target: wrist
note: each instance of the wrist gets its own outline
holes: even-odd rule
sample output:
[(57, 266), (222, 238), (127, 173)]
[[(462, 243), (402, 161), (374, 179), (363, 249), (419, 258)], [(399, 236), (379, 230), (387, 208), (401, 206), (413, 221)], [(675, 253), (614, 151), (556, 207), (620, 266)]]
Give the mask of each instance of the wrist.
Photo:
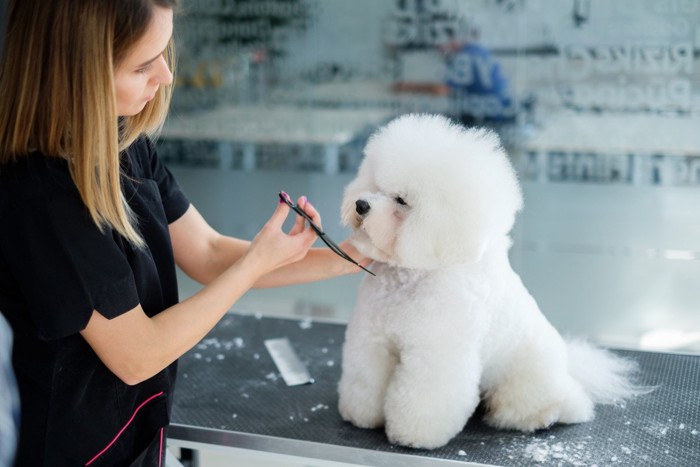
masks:
[(242, 274), (245, 278), (249, 287), (253, 287), (258, 280), (265, 275), (270, 272), (270, 269), (264, 267), (264, 261), (256, 257), (255, 253), (248, 250), (235, 265), (240, 269)]

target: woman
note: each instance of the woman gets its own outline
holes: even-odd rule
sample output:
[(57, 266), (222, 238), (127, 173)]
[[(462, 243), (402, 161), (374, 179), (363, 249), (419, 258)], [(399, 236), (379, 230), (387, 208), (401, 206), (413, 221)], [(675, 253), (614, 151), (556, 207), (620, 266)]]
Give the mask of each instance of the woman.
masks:
[[(280, 229), (290, 209), (282, 202), (252, 242), (220, 236), (203, 220), (158, 158), (146, 135), (158, 129), (165, 118), (170, 92), (174, 0), (11, 0), (5, 53), (0, 76), (0, 308), (15, 332), (14, 364), (22, 405), (17, 465), (150, 465), (162, 465), (177, 358), (197, 343), (248, 288), (304, 282), (358, 271), (328, 250), (309, 250), (316, 236), (300, 216), (288, 235)], [(178, 304), (175, 265), (207, 287), (187, 300)], [(316, 223), (321, 223), (317, 211), (302, 197), (298, 203)]]

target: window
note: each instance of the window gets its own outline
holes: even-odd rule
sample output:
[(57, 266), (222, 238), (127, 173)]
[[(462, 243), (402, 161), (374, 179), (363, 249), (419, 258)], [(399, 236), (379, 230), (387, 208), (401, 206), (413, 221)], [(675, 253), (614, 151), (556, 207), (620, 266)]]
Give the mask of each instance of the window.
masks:
[[(548, 318), (564, 333), (587, 336), (607, 344), (656, 349), (700, 349), (700, 100), (700, 0), (322, 0), (183, 1), (185, 13), (177, 20), (179, 62), (173, 108), (159, 143), (162, 154), (205, 217), (223, 233), (251, 238), (270, 213), (280, 188), (294, 195), (307, 194), (322, 213), (330, 236), (340, 240), (348, 233), (335, 225), (343, 189), (361, 161), (363, 144), (372, 130), (397, 114), (416, 111), (444, 113), (469, 125), (488, 125), (500, 134), (520, 174), (526, 202), (513, 234), (512, 263)], [(254, 293), (240, 304), (260, 312), (275, 311), (348, 318), (358, 277), (284, 290)]]

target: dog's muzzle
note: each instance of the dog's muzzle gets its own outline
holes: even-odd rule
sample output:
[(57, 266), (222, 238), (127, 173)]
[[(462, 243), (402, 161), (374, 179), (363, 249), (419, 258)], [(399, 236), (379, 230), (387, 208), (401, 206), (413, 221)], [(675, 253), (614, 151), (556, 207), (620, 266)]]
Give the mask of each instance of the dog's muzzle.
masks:
[(370, 204), (366, 201), (362, 199), (356, 201), (355, 206), (356, 206), (355, 210), (360, 216), (364, 216), (366, 213), (370, 211)]

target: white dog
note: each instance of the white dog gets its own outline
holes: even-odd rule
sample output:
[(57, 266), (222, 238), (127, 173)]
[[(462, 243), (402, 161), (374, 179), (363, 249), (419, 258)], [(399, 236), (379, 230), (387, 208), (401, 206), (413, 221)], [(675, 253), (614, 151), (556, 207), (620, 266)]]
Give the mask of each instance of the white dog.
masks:
[(370, 137), (357, 178), (346, 187), (342, 208), (342, 221), (353, 229), (352, 242), (363, 254), (372, 258), (376, 277), (366, 276), (360, 286), (356, 308), (347, 329), (339, 391), (339, 410), (344, 419), (362, 428), (385, 427), (390, 442), (418, 448), (437, 448), (461, 431), (482, 398), (487, 406), (486, 423), (499, 428), (533, 431), (557, 423), (587, 422), (594, 417), (594, 404), (624, 399), (640, 392), (628, 380), (634, 364), (580, 342), (565, 342), (541, 313), (537, 305), (509, 264), (510, 230), (523, 201), (516, 174), (495, 133), (482, 129), (467, 129), (436, 115), (407, 115), (396, 119)]

